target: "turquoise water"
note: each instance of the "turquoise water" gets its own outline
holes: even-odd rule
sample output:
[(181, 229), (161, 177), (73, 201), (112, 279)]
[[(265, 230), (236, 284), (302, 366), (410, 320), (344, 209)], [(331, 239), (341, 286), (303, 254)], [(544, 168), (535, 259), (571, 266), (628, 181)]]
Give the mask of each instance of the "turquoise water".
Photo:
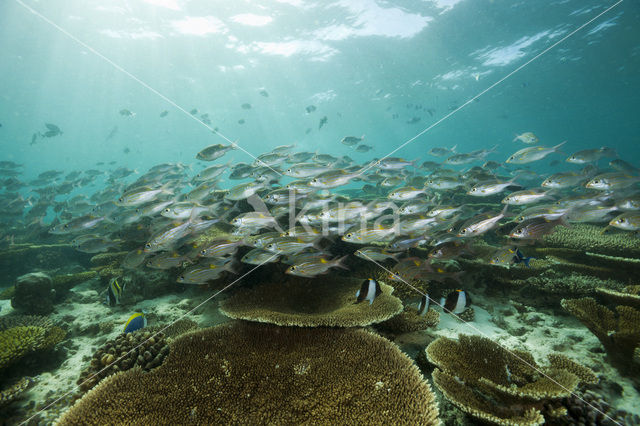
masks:
[[(314, 150), (321, 144), (345, 155), (351, 150), (337, 143), (345, 134), (366, 135), (376, 155), (383, 155), (503, 77), (611, 5), (598, 1), (483, 2), (441, 1), (377, 3), (373, 1), (334, 2), (324, 5), (311, 2), (264, 2), (236, 5), (220, 2), (166, 0), (125, 2), (25, 2), (46, 17), (185, 109), (209, 113), (214, 126), (251, 152), (261, 153), (274, 146), (296, 142), (301, 149)], [(0, 106), (0, 141), (5, 158), (24, 164), (27, 177), (51, 168), (81, 169), (104, 159), (141, 170), (162, 161), (189, 161), (202, 146), (222, 141), (189, 117), (14, 1), (3, 3), (1, 23), (3, 101)], [(500, 152), (491, 158), (503, 161), (513, 150), (512, 135), (533, 130), (547, 146), (568, 140), (566, 151), (605, 145), (618, 149), (626, 158), (636, 158), (639, 40), (637, 4), (628, 0), (607, 13), (397, 153), (406, 158), (424, 157), (429, 147), (458, 145), (461, 151), (500, 145)], [(65, 135), (29, 146), (31, 136), (46, 122), (58, 124)], [(136, 113), (135, 120), (117, 114), (124, 107)], [(318, 132), (318, 121), (326, 114), (329, 123)], [(434, 111), (414, 110), (406, 104), (420, 105)], [(318, 106), (313, 114), (305, 114), (306, 105)], [(247, 161), (251, 158), (235, 153), (235, 161)], [(115, 125), (118, 129), (113, 138), (104, 142)], [(158, 116), (163, 109), (171, 112), (164, 120)], [(258, 94), (262, 87), (270, 94), (267, 99)], [(406, 124), (413, 116), (422, 120), (415, 124)], [(240, 109), (248, 101), (253, 109)]]
[[(240, 282), (229, 294), (279, 278), (289, 285), (313, 285), (314, 280), (347, 286), (372, 275), (393, 283), (397, 311), (385, 313), (385, 320), (428, 299), (441, 318), (408, 338), (386, 323), (386, 333), (416, 362), (434, 390), (442, 388), (430, 375), (439, 363), (419, 358), (430, 342), (464, 333), (483, 334), (509, 349), (527, 349), (539, 361), (556, 350), (595, 370), (601, 383), (570, 389), (619, 421), (638, 425), (638, 358), (640, 331), (636, 329), (616, 360), (618, 342), (599, 335), (566, 311), (562, 299), (593, 297), (613, 311), (620, 298), (637, 309), (640, 214), (640, 138), (640, 6), (634, 1), (559, 0), (524, 1), (434, 0), (412, 1), (352, 0), (324, 1), (296, 0), (226, 1), (192, 0), (5, 0), (0, 6), (0, 260), (0, 333), (19, 324), (65, 330), (59, 343), (0, 365), (0, 391), (22, 378), (30, 384), (19, 402), (0, 406), (0, 417), (10, 425), (35, 416), (40, 424), (49, 424), (69, 407), (94, 353), (117, 337), (131, 314), (145, 310), (151, 327), (166, 327), (185, 316), (202, 329), (243, 315), (219, 314), (217, 291)], [(249, 163), (276, 148), (276, 175), (297, 163), (287, 155), (302, 152), (350, 157), (334, 161), (306, 160), (325, 170), (354, 173), (342, 184), (315, 187), (310, 174), (295, 211), (279, 211), (276, 203), (261, 202), (295, 178), (278, 175), (255, 191), (259, 197), (231, 196), (225, 191), (260, 177), (230, 178), (226, 168), (219, 181), (210, 180), (212, 193), (188, 198), (207, 208), (174, 221), (158, 212), (138, 213), (156, 202), (179, 203), (197, 184), (192, 177), (213, 164)], [(320, 208), (305, 216), (327, 238), (312, 238), (292, 253), (275, 250), (280, 262), (259, 266), (245, 258), (273, 228), (241, 226), (231, 219), (261, 211), (286, 230), (286, 214), (306, 213), (307, 201), (323, 202), (325, 206), (358, 211), (335, 229), (312, 217)], [(584, 177), (531, 204), (503, 209), (505, 191), (534, 190), (552, 173), (584, 171)], [(530, 216), (549, 235), (520, 240), (512, 234), (515, 218), (529, 206), (555, 202), (567, 208), (560, 217)], [(504, 163), (515, 152), (530, 146), (513, 138), (533, 131), (542, 147), (563, 144), (559, 151), (522, 165)], [(615, 155), (636, 168), (623, 177), (628, 184), (604, 192), (584, 186), (588, 181), (611, 171)], [(397, 222), (402, 227), (445, 205), (457, 210), (414, 228), (392, 228), (389, 220), (405, 200), (425, 208)], [(95, 213), (94, 206), (134, 190), (163, 189), (146, 203), (122, 203), (105, 213)], [(476, 424), (477, 419), (461, 413), (438, 390), (436, 396), (444, 424)], [(469, 163), (450, 166), (429, 150), (455, 147), (456, 153), (489, 150)], [(376, 278), (368, 278), (354, 302), (365, 300), (354, 312), (365, 317), (376, 307)], [(238, 145), (214, 162), (198, 161), (195, 155), (208, 145)], [(601, 148), (604, 158), (572, 165), (564, 160), (575, 151)], [(200, 251), (222, 237), (234, 240), (230, 252), (204, 258)], [(296, 324), (305, 324), (304, 314), (320, 308), (312, 303), (294, 303), (281, 309), (289, 314), (302, 305)], [(470, 238), (462, 233), (479, 223), (478, 212), (493, 218), (495, 223)], [(505, 186), (494, 195), (478, 199), (470, 190), (488, 183)], [(414, 162), (386, 169), (372, 160), (390, 157)], [(463, 186), (435, 190), (428, 179), (452, 179)], [(185, 233), (161, 245), (155, 238), (176, 226)], [(340, 142), (350, 135), (372, 149), (365, 153)], [(102, 223), (59, 233), (78, 218)], [(377, 268), (355, 250), (373, 245)], [(566, 398), (563, 406), (589, 412), (589, 408)], [(434, 251), (445, 244), (454, 254), (436, 258)], [(37, 179), (42, 172), (59, 171), (61, 177)], [(115, 191), (99, 200), (87, 198), (106, 189)], [(148, 172), (153, 166), (170, 162), (161, 173)], [(192, 282), (184, 277), (207, 263)], [(619, 214), (629, 219), (627, 225), (613, 224)], [(26, 279), (17, 278), (32, 271), (47, 274)], [(395, 197), (400, 187), (418, 194)], [(46, 319), (23, 319), (22, 314), (45, 315)], [(418, 286), (408, 291), (403, 276)], [(569, 236), (554, 239), (555, 228)], [(604, 287), (618, 296), (597, 294)], [(169, 265), (158, 270), (149, 260)], [(394, 207), (374, 207), (392, 200)], [(578, 413), (562, 424), (577, 422)], [(442, 164), (420, 166), (424, 160)], [(78, 243), (83, 236), (94, 245)]]

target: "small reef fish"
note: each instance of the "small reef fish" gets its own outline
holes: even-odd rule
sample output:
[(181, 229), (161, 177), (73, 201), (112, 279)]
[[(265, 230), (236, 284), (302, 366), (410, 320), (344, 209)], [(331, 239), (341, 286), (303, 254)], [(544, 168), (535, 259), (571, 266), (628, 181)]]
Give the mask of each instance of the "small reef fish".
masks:
[(505, 197), (501, 202), (504, 204), (513, 205), (524, 205), (534, 203), (546, 198), (550, 198), (549, 191), (544, 192), (536, 189), (530, 190), (525, 190), (514, 192)]
[(122, 116), (129, 117), (133, 117), (137, 114), (127, 109), (121, 109), (119, 112), (119, 114)]
[(471, 237), (481, 235), (485, 233), (497, 225), (497, 223), (500, 219), (504, 218), (508, 207), (508, 203), (503, 209), (501, 213), (495, 216), (482, 215), (473, 219), (462, 227), (459, 231), (457, 235), (459, 237)]
[(514, 142), (518, 140), (526, 144), (534, 144), (538, 142), (539, 140), (537, 136), (534, 133), (530, 132), (526, 132), (519, 135), (516, 135), (512, 142)]
[(456, 290), (449, 293), (446, 298), (443, 305), (444, 311), (448, 313), (461, 314), (471, 303), (471, 299), (469, 295), (463, 290)]
[(443, 156), (455, 154), (456, 152), (457, 145), (454, 145), (454, 146), (450, 148), (442, 147), (434, 147), (429, 150), (427, 154), (438, 157), (443, 157)]
[(421, 298), (417, 308), (418, 312), (418, 315), (423, 316), (428, 312), (429, 308), (429, 298), (428, 294), (424, 294)]
[(559, 148), (563, 146), (567, 142), (565, 141), (561, 143), (552, 147), (535, 146), (524, 148), (518, 151), (509, 157), (506, 161), (506, 163), (513, 164), (525, 164), (540, 160), (553, 153), (558, 152)]
[(124, 290), (125, 284), (120, 285), (119, 280), (120, 277), (116, 277), (111, 279), (107, 287), (106, 299), (105, 304), (111, 307), (115, 306), (120, 303), (120, 299)]
[(627, 231), (636, 231), (640, 230), (640, 212), (626, 212), (618, 216), (610, 221), (609, 225), (613, 227)]
[(241, 262), (254, 265), (259, 265), (276, 262), (280, 259), (280, 255), (276, 253), (259, 248), (254, 248), (248, 252), (241, 258)]
[(313, 258), (309, 260), (290, 266), (286, 271), (287, 274), (311, 278), (317, 275), (326, 273), (331, 267), (337, 267), (348, 270), (348, 268), (342, 264), (348, 256), (345, 256), (341, 258), (333, 260), (328, 260), (323, 257)]
[(197, 153), (196, 158), (197, 159), (205, 161), (213, 161), (221, 157), (231, 150), (237, 149), (236, 145), (234, 144), (227, 146), (220, 144), (216, 144), (207, 147)]
[(165, 110), (161, 112), (159, 116), (161, 117), (159, 118), (162, 118), (166, 117), (169, 113), (169, 111)]
[(370, 305), (372, 304), (376, 297), (383, 293), (379, 284), (376, 280), (370, 278), (363, 281), (360, 289), (356, 293), (356, 302), (354, 303), (359, 303), (365, 300), (368, 300)]
[(562, 189), (571, 187), (576, 186), (582, 183), (586, 178), (584, 174), (572, 172), (563, 172), (561, 173), (556, 173), (550, 176), (544, 180), (541, 184), (542, 187), (547, 188), (558, 189)]
[(607, 147), (600, 147), (602, 148), (582, 150), (575, 153), (569, 156), (566, 160), (566, 162), (574, 164), (582, 164), (595, 163), (600, 159), (606, 157), (616, 157), (618, 156), (615, 150)]
[(640, 173), (640, 169), (621, 159), (615, 159), (609, 162), (609, 166), (618, 171), (629, 174), (636, 174)]
[(527, 222), (524, 222), (516, 226), (509, 234), (509, 238), (524, 239), (538, 239), (547, 234), (551, 233), (556, 226), (560, 225), (567, 226), (568, 224), (564, 216), (561, 216), (559, 219), (549, 220), (542, 218), (537, 218)]
[(640, 177), (633, 176), (625, 173), (614, 172), (612, 173), (607, 173), (596, 176), (585, 184), (586, 188), (606, 191), (610, 190), (626, 188), (636, 183), (640, 182)]
[(365, 153), (369, 151), (374, 149), (373, 146), (365, 144), (360, 144), (356, 147), (355, 151), (361, 153)]
[(497, 250), (491, 257), (489, 263), (493, 265), (504, 266), (508, 267), (514, 264), (518, 264), (523, 263), (526, 267), (530, 267), (529, 264), (530, 260), (535, 258), (531, 257), (525, 257), (520, 250), (516, 247), (504, 247)]
[(392, 259), (397, 260), (398, 254), (392, 253), (387, 252), (384, 248), (376, 247), (370, 246), (372, 247), (364, 247), (355, 251), (354, 255), (365, 260), (380, 262), (391, 258)]
[(360, 136), (362, 137), (350, 136), (346, 136), (342, 138), (340, 142), (345, 145), (349, 146), (353, 146), (356, 145), (364, 140), (365, 136), (365, 135)]
[(141, 329), (147, 326), (147, 319), (144, 311), (138, 312), (131, 315), (125, 324), (123, 331), (125, 333), (130, 333)]
[(466, 194), (479, 197), (489, 196), (502, 192), (510, 186), (514, 185), (514, 180), (517, 178), (514, 178), (507, 182), (487, 183), (478, 184), (471, 188)]

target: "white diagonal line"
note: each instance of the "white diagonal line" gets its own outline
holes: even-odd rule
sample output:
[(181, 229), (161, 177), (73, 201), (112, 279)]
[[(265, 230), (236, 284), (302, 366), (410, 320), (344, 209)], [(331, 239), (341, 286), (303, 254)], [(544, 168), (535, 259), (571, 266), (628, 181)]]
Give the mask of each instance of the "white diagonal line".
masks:
[(280, 172), (274, 169), (243, 148), (236, 142), (233, 141), (198, 118), (197, 116), (193, 115), (174, 101), (151, 86), (109, 58), (64, 29), (54, 22), (31, 7), (27, 5), (21, 0), (14, 0), (19, 4), (26, 9), (43, 20), (74, 41), (111, 65), (116, 69), (129, 77), (195, 121), (239, 149), (252, 158), (279, 175), (282, 176)]
[[(474, 325), (462, 319), (457, 315), (451, 311), (447, 312), (453, 316), (464, 324), (472, 329), (477, 333), (490, 340), (491, 340), (514, 357), (540, 374), (561, 388), (577, 398), (616, 424), (623, 426), (619, 423), (602, 411), (573, 392), (539, 369), (532, 365), (530, 363), (508, 348), (490, 338), (489, 336)], [(445, 307), (412, 285), (402, 278), (399, 274), (395, 274), (370, 257), (363, 253), (361, 253), (362, 255), (382, 269), (394, 276), (399, 278), (402, 282), (423, 296), (426, 296), (434, 304), (442, 308), (445, 313)]]
[(625, 0), (618, 0), (618, 1), (565, 36), (545, 49), (541, 52), (500, 79), (465, 102), (461, 105), (421, 131), (384, 156), (376, 162), (368, 165), (359, 172), (360, 176), (374, 165), (379, 163), (403, 148), (407, 145), (415, 140), (455, 114), (477, 99), (503, 82), (566, 40), (602, 16), (610, 11)]

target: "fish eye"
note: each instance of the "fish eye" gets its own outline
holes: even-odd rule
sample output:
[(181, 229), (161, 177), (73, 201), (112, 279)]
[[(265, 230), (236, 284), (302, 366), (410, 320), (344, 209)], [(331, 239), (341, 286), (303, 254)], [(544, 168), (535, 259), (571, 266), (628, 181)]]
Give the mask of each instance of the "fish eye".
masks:
[(296, 266), (292, 266), (291, 265), (290, 270), (292, 270), (292, 271), (296, 269)]
[(626, 222), (626, 218), (621, 218), (617, 221), (620, 223), (624, 223)]
[(514, 232), (517, 234), (522, 234), (523, 230), (524, 229), (519, 229)]
[(595, 184), (601, 183), (600, 182), (600, 180), (598, 179), (596, 179), (592, 182)]
[(471, 191), (471, 192), (475, 192), (478, 190), (476, 188), (472, 188)]
[(350, 238), (353, 236), (351, 235), (353, 234), (349, 233), (345, 235), (345, 237)]
[(69, 224), (66, 224), (62, 227), (65, 229), (69, 228)]
[(146, 243), (145, 246), (145, 247), (150, 248), (151, 248), (151, 244), (150, 243)]
[(461, 229), (460, 232), (461, 234), (465, 234), (466, 233), (466, 229)]
[(121, 197), (117, 200), (120, 202), (123, 202), (124, 201), (123, 197)]
[(206, 249), (204, 249), (200, 251), (200, 255), (201, 253), (202, 255), (206, 254)]

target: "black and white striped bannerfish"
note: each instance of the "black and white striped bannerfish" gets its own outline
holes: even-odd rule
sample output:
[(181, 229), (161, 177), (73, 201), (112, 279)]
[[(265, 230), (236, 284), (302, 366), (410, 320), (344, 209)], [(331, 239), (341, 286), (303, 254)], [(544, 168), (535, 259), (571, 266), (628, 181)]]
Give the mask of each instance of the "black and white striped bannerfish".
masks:
[(421, 298), (421, 299), (418, 305), (418, 314), (421, 316), (425, 315), (428, 312), (429, 308), (429, 298), (428, 294), (424, 294)]
[(471, 303), (471, 299), (469, 295), (463, 290), (455, 290), (448, 294), (445, 300), (441, 300), (441, 304), (445, 312), (455, 314), (461, 314)]
[(361, 285), (361, 287), (356, 293), (356, 303), (360, 303), (364, 300), (368, 300), (370, 305), (371, 305), (376, 297), (382, 293), (381, 287), (377, 281), (371, 278), (367, 278)]

